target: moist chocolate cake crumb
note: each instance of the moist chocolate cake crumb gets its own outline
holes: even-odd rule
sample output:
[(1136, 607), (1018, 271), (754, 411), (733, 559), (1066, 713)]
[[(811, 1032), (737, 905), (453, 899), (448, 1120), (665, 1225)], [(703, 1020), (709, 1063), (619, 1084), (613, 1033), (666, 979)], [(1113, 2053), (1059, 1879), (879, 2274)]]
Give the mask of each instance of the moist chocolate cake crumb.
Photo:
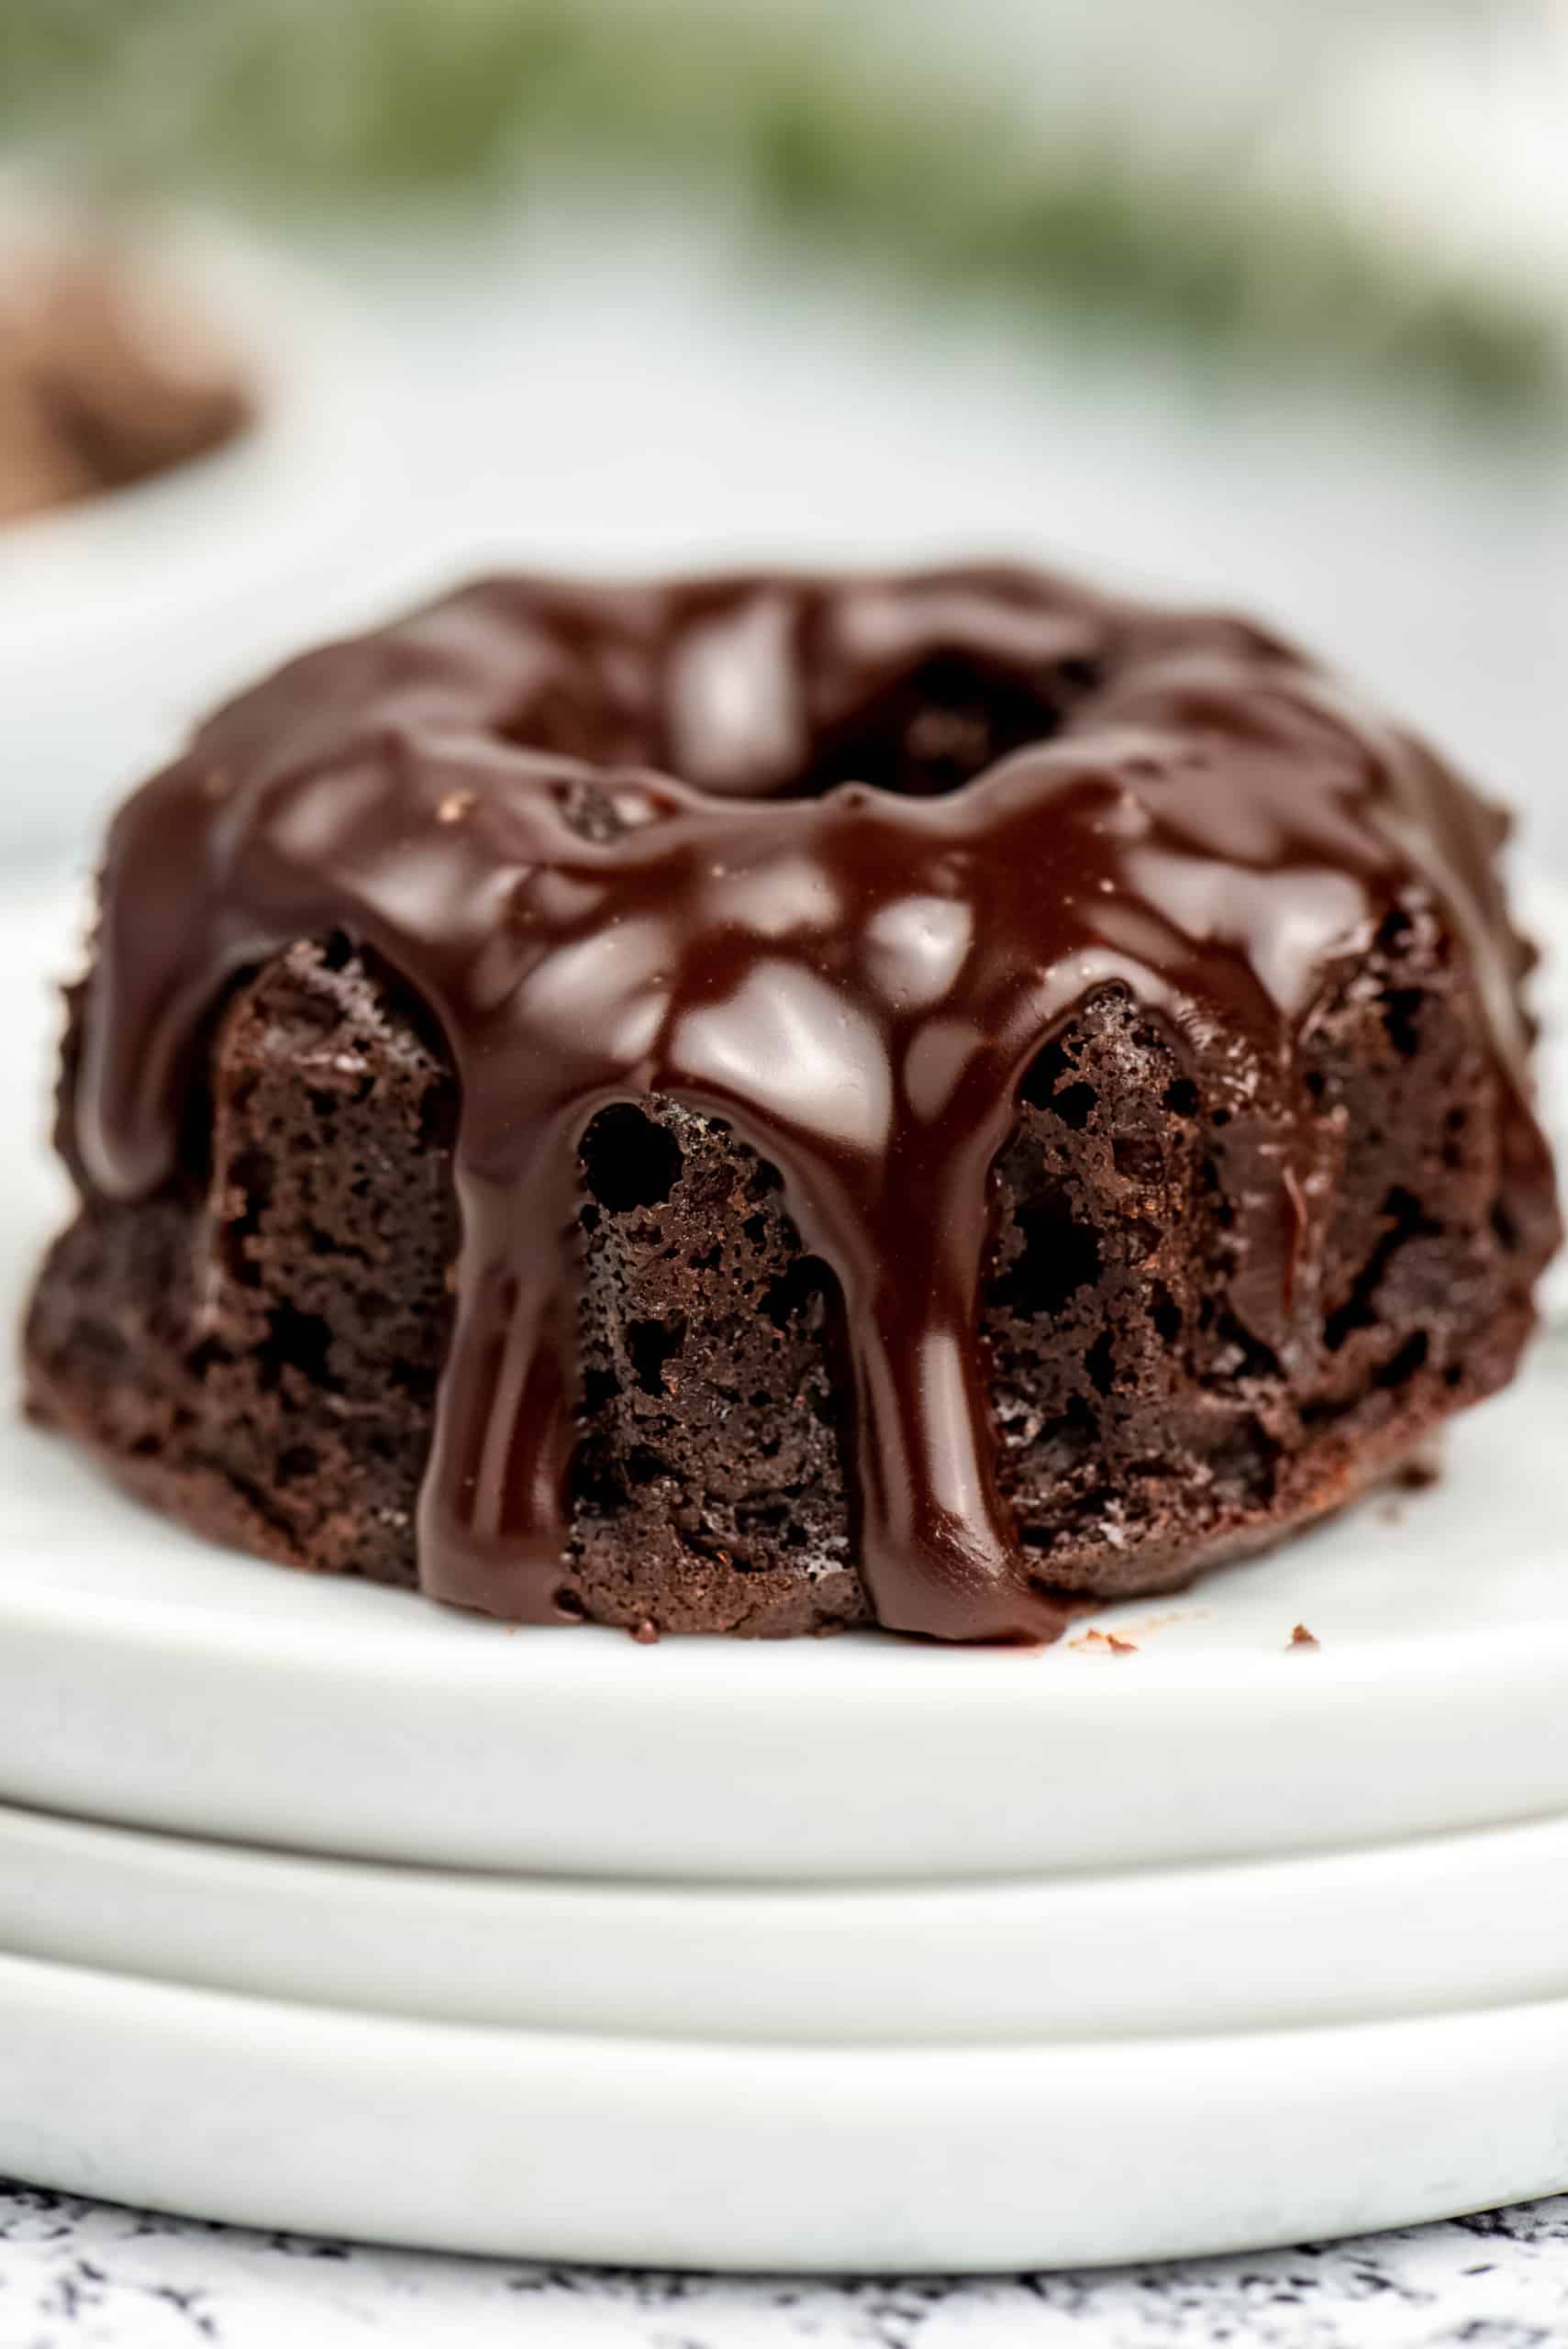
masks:
[[(1294, 657), (1233, 622), (1146, 614), (1027, 573), (980, 572), (865, 583), (728, 582), (661, 592), (494, 584), (386, 634), (309, 658), (218, 719), (192, 751), (116, 828), (96, 979), (72, 993), (57, 1134), (81, 1203), (39, 1276), (26, 1332), (29, 1408), (85, 1443), (139, 1497), (218, 1539), (299, 1566), (428, 1588), (536, 1620), (766, 1637), (884, 1621), (944, 1636), (1047, 1636), (1095, 1599), (1173, 1590), (1396, 1475), (1445, 1418), (1506, 1383), (1533, 1323), (1532, 1286), (1558, 1235), (1551, 1177), (1500, 1024), (1522, 963), (1489, 872), (1497, 829), (1473, 801), (1438, 797), (1486, 841), (1468, 929), (1400, 839), (1375, 882), (1350, 857), (1344, 795), (1375, 737), (1334, 715)], [(566, 1370), (558, 1542), (539, 1500), (522, 1573), (501, 1530), (456, 1590), (431, 1575), (432, 1434), (460, 1367), (489, 1398), (453, 1441), (494, 1447), (506, 1372), (456, 1348), (480, 1274), (465, 1248), (481, 1025), (455, 1039), (393, 938), (308, 864), (315, 918), (272, 936), (264, 834), (237, 879), (202, 864), (254, 796), (308, 759), (312, 839), (369, 809), (356, 859), (462, 857), (483, 876), (495, 827), (553, 794), (564, 845), (517, 882), (473, 953), (517, 954), (571, 900), (695, 836), (714, 927), (657, 952), (725, 955), (743, 922), (769, 942), (770, 1005), (807, 1005), (733, 1110), (686, 1081), (632, 1085), (581, 1121), (560, 1236), (528, 1216), (495, 1227), (556, 1299), (528, 1326)], [(1017, 885), (962, 841), (971, 797), (1053, 825), (1057, 774), (1113, 777), (1104, 819), (1146, 896), (1090, 910), (1118, 958), (1064, 995), (1010, 1079), (999, 1149), (973, 1172), (978, 1277), (971, 1327), (930, 1323), (923, 1368), (885, 1357), (922, 1410), (966, 1353), (984, 1383), (977, 1452), (906, 1455), (925, 1486), (901, 1491), (886, 1434), (870, 1441), (866, 1307), (846, 1308), (845, 1277), (872, 1278), (821, 1214), (830, 1157), (766, 1116), (769, 1087), (822, 1117), (840, 1036), (870, 1016), (825, 942), (795, 954), (836, 840), (907, 841), (919, 887), (872, 920), (865, 952), (932, 993), (923, 1066), (962, 1068), (962, 999), (941, 1014), (956, 907), (1001, 937), (988, 892)], [(769, 643), (793, 628), (750, 749), (657, 697), (719, 619)], [(1273, 854), (1281, 801), (1248, 798), (1255, 755), (1323, 797), (1322, 860), (1245, 946), (1215, 943)], [(254, 890), (221, 916), (243, 951), (181, 977), (188, 1033), (126, 1026), (152, 986), (136, 959), (201, 937), (206, 891)], [(924, 1311), (926, 1193), (888, 1162), (875, 1208), (891, 1238), (881, 1272)], [(569, 1037), (595, 1034), (589, 976), (635, 951), (639, 1002), (668, 980), (631, 911), (595, 933), (608, 954), (579, 964)], [(497, 749), (440, 732), (447, 662)], [(944, 1563), (942, 1522), (995, 1528), (990, 1564)], [(112, 1089), (122, 1067), (169, 1071), (164, 1107)], [(1040, 863), (1041, 968), (1051, 969), (1059, 882)], [(457, 922), (476, 903), (443, 883), (420, 922)], [(648, 773), (684, 743), (703, 790)], [(906, 1524), (908, 1563), (889, 1605), (888, 1529)], [(422, 715), (395, 715), (405, 663)], [(1033, 725), (1058, 767), (1017, 746)], [(1195, 925), (1178, 952), (1157, 921)], [(429, 802), (420, 832), (396, 794)]]

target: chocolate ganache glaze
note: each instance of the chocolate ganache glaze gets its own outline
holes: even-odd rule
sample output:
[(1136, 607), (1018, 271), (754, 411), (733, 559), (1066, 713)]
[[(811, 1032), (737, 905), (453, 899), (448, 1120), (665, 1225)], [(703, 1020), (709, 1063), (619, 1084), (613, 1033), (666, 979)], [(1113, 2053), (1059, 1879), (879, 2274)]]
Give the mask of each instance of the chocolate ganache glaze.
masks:
[(1129, 990), (1226, 1092), (1259, 1326), (1279, 1328), (1327, 1182), (1318, 1126), (1295, 1068), (1298, 1025), (1324, 975), (1415, 885), (1443, 907), (1474, 963), (1507, 1093), (1506, 1169), (1538, 1183), (1544, 1148), (1528, 1109), (1516, 989), (1520, 966), (1491, 874), (1501, 821), (1413, 740), (1367, 714), (1283, 643), (1232, 619), (1155, 613), (1019, 570), (985, 568), (884, 579), (728, 578), (644, 588), (486, 581), (377, 634), (307, 655), (221, 712), (120, 815), (111, 840), (76, 1110), (86, 1171), (108, 1196), (145, 1197), (173, 1175), (183, 1101), (224, 986), (294, 940), (344, 931), (418, 991), (443, 1031), (460, 1079), (458, 1308), (419, 1510), (420, 1574), (431, 1595), (528, 1623), (557, 1620), (576, 1406), (576, 1155), (584, 1129), (604, 1107), (655, 1093), (721, 1119), (780, 1171), (794, 1223), (840, 1286), (853, 1397), (851, 1485), (859, 1567), (883, 1624), (939, 1638), (1043, 1640), (1061, 1630), (1062, 1605), (1034, 1576), (999, 1492), (978, 1321), (993, 1167), (1034, 1057), (1095, 991)]

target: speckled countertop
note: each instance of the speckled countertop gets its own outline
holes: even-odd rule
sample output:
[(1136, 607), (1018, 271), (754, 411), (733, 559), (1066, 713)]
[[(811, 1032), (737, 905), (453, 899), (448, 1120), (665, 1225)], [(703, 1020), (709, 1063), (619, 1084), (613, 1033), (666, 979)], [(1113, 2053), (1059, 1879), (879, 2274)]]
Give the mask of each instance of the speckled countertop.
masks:
[(744, 2279), (520, 2266), (377, 2250), (183, 2222), (0, 2183), (0, 2349), (190, 2349), (207, 2342), (229, 2349), (329, 2349), (361, 2343), (401, 2349), (460, 2343), (468, 2349), (536, 2339), (554, 2349), (987, 2349), (1092, 2343), (1124, 2349), (1179, 2349), (1221, 2343), (1279, 2349), (1545, 2349), (1568, 2338), (1568, 2197), (1457, 2221), (1331, 2245), (1142, 2268), (961, 2282)]

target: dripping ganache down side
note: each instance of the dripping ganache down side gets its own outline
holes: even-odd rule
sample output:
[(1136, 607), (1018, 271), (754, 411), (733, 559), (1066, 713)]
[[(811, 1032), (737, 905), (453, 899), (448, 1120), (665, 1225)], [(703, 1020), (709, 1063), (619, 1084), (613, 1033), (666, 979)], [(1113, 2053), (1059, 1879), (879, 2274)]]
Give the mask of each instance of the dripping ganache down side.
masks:
[[(309, 655), (219, 714), (116, 821), (74, 1089), (74, 1143), (88, 1186), (107, 1200), (154, 1200), (175, 1180), (192, 1084), (225, 993), (299, 941), (340, 937), (414, 994), (451, 1061), (458, 1103), (451, 1163), (461, 1222), (451, 1325), (418, 1506), (420, 1576), (433, 1595), (528, 1622), (572, 1609), (568, 1494), (581, 1423), (579, 1153), (599, 1118), (628, 1102), (717, 1128), (778, 1176), (798, 1245), (831, 1277), (848, 1391), (846, 1498), (855, 1569), (875, 1620), (943, 1639), (1051, 1637), (1083, 1561), (1020, 1540), (1020, 1455), (1085, 1485), (1072, 1423), (1031, 1428), (1029, 1396), (1003, 1391), (989, 1327), (1013, 1291), (1067, 1309), (1028, 1260), (1071, 1243), (1057, 1208), (1035, 1208), (1029, 1250), (997, 1278), (995, 1197), (1043, 1063), (1066, 1037), (1134, 1015), (1176, 1102), (1200, 1097), (1222, 1119), (1229, 1239), (1248, 1307), (1244, 1332), (1203, 1335), (1215, 1364), (1238, 1342), (1291, 1367), (1304, 1319), (1319, 1268), (1345, 1120), (1313, 1085), (1312, 1025), (1333, 989), (1351, 993), (1373, 943), (1425, 925), (1434, 962), (1462, 961), (1493, 1103), (1496, 1226), (1514, 1236), (1513, 1316), (1485, 1375), (1498, 1384), (1528, 1325), (1529, 1272), (1551, 1244), (1550, 1174), (1527, 1099), (1515, 946), (1493, 878), (1496, 819), (1417, 744), (1369, 716), (1274, 640), (1232, 620), (1151, 613), (1017, 571), (847, 580), (731, 579), (643, 589), (486, 582), (377, 635)], [(1349, 1496), (1358, 1466), (1346, 1456), (1291, 1506), (1297, 1519)], [(1209, 1561), (1177, 1545), (1148, 1567), (1168, 1584)], [(1231, 1550), (1279, 1529), (1243, 1524)]]

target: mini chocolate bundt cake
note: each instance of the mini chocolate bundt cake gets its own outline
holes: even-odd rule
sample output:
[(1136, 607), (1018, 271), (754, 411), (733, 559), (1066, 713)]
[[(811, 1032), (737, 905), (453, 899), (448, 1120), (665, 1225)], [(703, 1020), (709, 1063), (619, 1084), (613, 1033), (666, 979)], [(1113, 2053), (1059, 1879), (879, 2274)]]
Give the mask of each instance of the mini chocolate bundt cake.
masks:
[(1016, 568), (875, 577), (736, 577), (641, 587), (488, 580), (375, 634), (312, 652), (220, 712), (118, 815), (108, 848), (93, 974), (72, 996), (58, 1132), (81, 1208), (42, 1269), (26, 1333), (30, 1408), (89, 1447), (132, 1492), (206, 1534), (298, 1565), (398, 1583), (514, 1620), (778, 1636), (872, 1622), (946, 1640), (1047, 1640), (1087, 1600), (1169, 1590), (1351, 1500), (1513, 1374), (1558, 1230), (1550, 1159), (1529, 1105), (1523, 972), (1495, 871), (1505, 822), (1432, 756), (1269, 634), (1232, 618), (1152, 610)]

